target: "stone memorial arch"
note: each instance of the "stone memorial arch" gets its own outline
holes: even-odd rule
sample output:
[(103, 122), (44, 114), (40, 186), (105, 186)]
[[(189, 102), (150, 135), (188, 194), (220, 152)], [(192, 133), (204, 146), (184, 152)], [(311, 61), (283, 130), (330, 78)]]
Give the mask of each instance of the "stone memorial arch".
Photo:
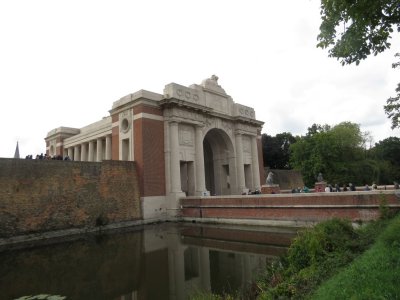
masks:
[(110, 116), (80, 129), (64, 127), (57, 128), (49, 132), (46, 139), (47, 154), (66, 156), (78, 161), (127, 160), (136, 161), (139, 178), (143, 213), (144, 220), (173, 216), (179, 207), (179, 197), (204, 195), (205, 196), (239, 194), (260, 188), (264, 179), (261, 140), (261, 130), (263, 122), (256, 120), (254, 108), (235, 103), (232, 99), (218, 83), (218, 77), (214, 75), (198, 84), (187, 87), (174, 83), (166, 84), (163, 95), (143, 90), (128, 95), (113, 103)]

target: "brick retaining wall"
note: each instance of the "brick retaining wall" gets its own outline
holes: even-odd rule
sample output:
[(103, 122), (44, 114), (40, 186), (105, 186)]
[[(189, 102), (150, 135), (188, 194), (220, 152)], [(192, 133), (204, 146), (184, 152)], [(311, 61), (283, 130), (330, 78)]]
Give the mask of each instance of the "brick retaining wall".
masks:
[(138, 180), (135, 163), (123, 161), (81, 162), (41, 160), (8, 159), (0, 158), (0, 238), (5, 238), (20, 235), (75, 228), (93, 228), (100, 225), (137, 220), (142, 218)]
[(400, 198), (392, 191), (349, 192), (335, 193), (284, 194), (265, 195), (233, 196), (209, 197), (189, 197), (181, 199), (181, 217), (186, 221), (212, 222), (246, 224), (279, 224), (298, 225), (302, 226), (308, 223), (313, 223), (336, 217), (349, 219), (353, 221), (369, 221), (379, 218), (379, 207), (383, 198), (385, 198), (390, 209), (396, 210), (400, 210)]

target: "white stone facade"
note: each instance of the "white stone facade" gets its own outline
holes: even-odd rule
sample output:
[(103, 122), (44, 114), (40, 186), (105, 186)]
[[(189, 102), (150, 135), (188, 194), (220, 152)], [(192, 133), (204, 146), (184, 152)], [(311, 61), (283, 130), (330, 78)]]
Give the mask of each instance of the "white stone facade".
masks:
[(97, 122), (80, 129), (60, 127), (49, 132), (46, 138), (47, 151), (49, 155), (67, 155), (72, 159), (78, 161), (127, 160), (136, 162), (142, 181), (141, 191), (144, 220), (158, 219), (173, 216), (179, 207), (179, 198), (185, 196), (201, 195), (205, 196), (239, 194), (249, 190), (260, 189), (263, 181), (263, 166), (261, 148), (261, 129), (263, 122), (256, 120), (254, 109), (234, 102), (218, 83), (218, 77), (214, 76), (203, 81), (200, 85), (194, 84), (188, 87), (172, 83), (165, 86), (163, 94), (159, 94), (142, 90), (124, 97), (113, 103), (109, 116)]

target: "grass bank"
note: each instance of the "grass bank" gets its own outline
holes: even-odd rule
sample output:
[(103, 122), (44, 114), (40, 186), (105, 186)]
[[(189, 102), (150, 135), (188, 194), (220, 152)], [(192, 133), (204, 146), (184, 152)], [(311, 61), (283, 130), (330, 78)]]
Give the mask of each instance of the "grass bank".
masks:
[[(257, 290), (250, 293), (241, 291), (234, 295), (217, 295), (207, 294), (197, 295), (192, 299), (337, 299), (400, 299), (400, 214), (391, 219), (386, 218), (387, 214), (383, 214), (384, 218), (355, 229), (349, 221), (339, 219), (335, 219), (320, 223), (314, 227), (300, 232), (289, 249), (287, 255), (269, 266), (260, 277), (256, 284)], [(243, 295), (250, 295), (252, 296), (243, 298)]]
[(400, 299), (400, 214), (397, 217), (392, 220), (384, 231), (378, 238), (375, 244), (348, 267), (321, 285), (310, 299)]

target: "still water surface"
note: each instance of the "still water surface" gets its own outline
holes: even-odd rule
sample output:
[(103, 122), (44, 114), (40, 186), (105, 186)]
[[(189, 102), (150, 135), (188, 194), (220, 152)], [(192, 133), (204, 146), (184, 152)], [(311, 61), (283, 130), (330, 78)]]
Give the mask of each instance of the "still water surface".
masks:
[(21, 250), (5, 251), (0, 254), (0, 299), (14, 299), (26, 295), (49, 294), (65, 296), (69, 299), (116, 299), (120, 300), (141, 299), (188, 299), (190, 295), (199, 291), (211, 291), (215, 293), (229, 292), (245, 288), (250, 284), (255, 275), (273, 259), (284, 253), (296, 233), (294, 229), (263, 227), (248, 227), (166, 223), (158, 225), (147, 226), (143, 229), (134, 228), (120, 232), (91, 235), (79, 240)]

